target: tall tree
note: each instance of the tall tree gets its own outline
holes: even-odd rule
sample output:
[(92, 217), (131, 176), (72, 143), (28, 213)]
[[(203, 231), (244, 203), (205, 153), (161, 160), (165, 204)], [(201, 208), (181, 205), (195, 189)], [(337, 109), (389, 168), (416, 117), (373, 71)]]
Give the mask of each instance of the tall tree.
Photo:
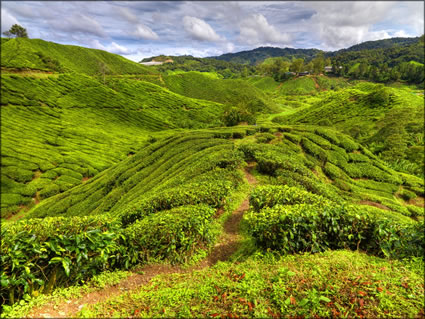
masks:
[(300, 58), (298, 59), (294, 59), (292, 62), (290, 69), (292, 72), (299, 73), (302, 71), (304, 64), (304, 59)]
[(15, 24), (7, 31), (6, 31), (2, 33), (8, 37), (14, 36), (18, 38), (28, 38), (28, 35), (26, 29), (21, 26), (17, 24)]

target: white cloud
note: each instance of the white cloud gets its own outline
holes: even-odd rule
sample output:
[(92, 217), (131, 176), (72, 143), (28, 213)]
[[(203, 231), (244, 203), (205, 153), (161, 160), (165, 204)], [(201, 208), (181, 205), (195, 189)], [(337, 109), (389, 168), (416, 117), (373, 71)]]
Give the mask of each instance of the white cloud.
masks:
[(4, 32), (10, 29), (11, 26), (15, 24), (20, 24), (16, 18), (11, 14), (7, 11), (7, 9), (2, 8), (1, 11), (1, 32)]
[(118, 9), (118, 13), (127, 21), (131, 23), (136, 24), (139, 22), (139, 18), (129, 9), (124, 7), (122, 7)]
[(248, 18), (243, 20), (240, 24), (240, 41), (244, 43), (244, 44), (257, 45), (273, 44), (288, 45), (291, 39), (289, 34), (279, 32), (274, 26), (270, 25), (265, 17), (261, 14), (254, 14)]
[(396, 2), (367, 2), (362, 1), (358, 2), (334, 2), (304, 3), (304, 5), (317, 11), (311, 18), (311, 31), (319, 36), (324, 48), (330, 50), (344, 48), (366, 41), (381, 39), (390, 37), (387, 31), (383, 30), (377, 31), (372, 31), (373, 25), (386, 19), (388, 15), (395, 6)]
[(392, 36), (395, 37), (414, 37), (414, 36), (408, 33), (403, 30), (400, 30), (394, 33), (393, 34)]
[(75, 32), (79, 32), (87, 34), (90, 34), (101, 37), (107, 37), (107, 36), (101, 25), (93, 18), (80, 13), (79, 13), (66, 17), (62, 20), (55, 20), (51, 22), (53, 27), (63, 31), (72, 33)]
[(108, 52), (117, 54), (126, 55), (133, 54), (134, 52), (123, 46), (116, 44), (118, 43), (113, 42), (107, 46), (102, 45), (98, 40), (92, 40), (90, 44), (92, 48), (103, 50)]
[(157, 34), (151, 29), (147, 26), (140, 24), (136, 26), (136, 31), (132, 33), (136, 38), (143, 39), (155, 40), (159, 38)]
[(226, 53), (227, 52), (233, 52), (235, 49), (235, 45), (233, 43), (227, 42), (225, 46)]
[(397, 10), (393, 10), (387, 18), (394, 23), (402, 25), (411, 26), (412, 30), (416, 35), (416, 36), (424, 34), (424, 7), (425, 5), (423, 1), (403, 1), (397, 8)]
[(184, 16), (183, 21), (183, 25), (186, 32), (193, 38), (202, 41), (218, 42), (224, 40), (224, 38), (221, 38), (213, 29), (210, 25), (203, 20), (194, 17), (188, 16)]

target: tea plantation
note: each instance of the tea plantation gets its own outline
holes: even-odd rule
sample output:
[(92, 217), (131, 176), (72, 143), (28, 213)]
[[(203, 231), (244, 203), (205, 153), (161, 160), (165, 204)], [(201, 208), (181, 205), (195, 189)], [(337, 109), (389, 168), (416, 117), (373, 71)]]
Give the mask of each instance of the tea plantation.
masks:
[[(402, 84), (389, 86), (320, 75), (293, 78), (280, 82), (266, 76), (247, 76), (237, 79), (223, 79), (214, 72), (157, 71), (106, 52), (30, 39), (2, 40), (1, 111), (1, 283), (2, 317), (262, 317), (356, 317), (424, 317), (424, 254), (423, 101), (416, 90)], [(99, 64), (110, 71), (102, 75)]]

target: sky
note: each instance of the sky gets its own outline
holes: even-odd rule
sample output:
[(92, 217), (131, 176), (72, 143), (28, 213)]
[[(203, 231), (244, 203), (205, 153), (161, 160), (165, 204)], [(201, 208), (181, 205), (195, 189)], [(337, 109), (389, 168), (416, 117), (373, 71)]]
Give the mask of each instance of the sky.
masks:
[(76, 45), (104, 50), (121, 55), (134, 61), (139, 61), (143, 58), (162, 54), (169, 55), (191, 55), (199, 57), (215, 56), (227, 53), (249, 50), (262, 46), (301, 48), (316, 48), (329, 51), (345, 48), (365, 41), (396, 37), (412, 37), (424, 34), (424, 1), (418, 1), (230, 1), (1, 1), (1, 33), (7, 30), (16, 23), (26, 28), (30, 38), (38, 38), (59, 43)]

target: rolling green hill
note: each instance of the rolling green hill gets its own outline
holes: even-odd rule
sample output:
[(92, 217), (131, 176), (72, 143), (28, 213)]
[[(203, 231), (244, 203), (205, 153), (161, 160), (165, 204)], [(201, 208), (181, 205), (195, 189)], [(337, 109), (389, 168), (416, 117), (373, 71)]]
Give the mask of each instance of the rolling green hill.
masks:
[(31, 69), (58, 72), (76, 72), (91, 75), (102, 74), (102, 70), (114, 74), (148, 74), (153, 73), (147, 67), (126, 59), (121, 56), (100, 50), (70, 45), (63, 45), (38, 39), (15, 38), (7, 41), (2, 40), (1, 49), (1, 68)]
[(394, 37), (394, 38), (363, 42), (359, 44), (354, 45), (348, 48), (339, 50), (331, 53), (331, 55), (337, 55), (345, 52), (349, 52), (376, 49), (387, 49), (395, 47), (400, 47), (415, 44), (419, 41), (419, 37), (403, 38), (405, 37)]
[(266, 47), (261, 47), (251, 50), (243, 51), (235, 53), (228, 53), (215, 57), (211, 57), (219, 60), (223, 60), (236, 63), (248, 64), (255, 65), (261, 62), (270, 57), (282, 57), (286, 58), (290, 60), (293, 58), (301, 58), (309, 60), (316, 56), (322, 50), (314, 49), (300, 49), (288, 48)]
[(273, 112), (275, 109), (271, 100), (260, 90), (241, 79), (220, 79), (212, 77), (207, 74), (200, 72), (186, 72), (163, 76), (164, 81), (167, 88), (176, 93), (190, 97), (199, 99), (203, 99), (233, 105), (252, 103), (258, 105), (259, 111), (266, 113)]
[(325, 92), (321, 99), (310, 106), (291, 114), (275, 117), (273, 121), (278, 123), (317, 124), (327, 126), (332, 126), (354, 137), (367, 146), (376, 154), (381, 154), (383, 158), (393, 163), (405, 160), (411, 165), (405, 168), (408, 172), (423, 175), (423, 158), (419, 155), (423, 153), (424, 99), (411, 90), (407, 89), (397, 89), (369, 83), (360, 83), (355, 86), (337, 91)]
[[(253, 76), (244, 65), (238, 79), (229, 79), (230, 63), (210, 63), (182, 58), (185, 69), (148, 68), (107, 52), (28, 39), (2, 39), (1, 102), (1, 240), (0, 252), (2, 317), (276, 317), (423, 317), (424, 267), (423, 92), (398, 82), (388, 86), (319, 75), (292, 78), (280, 83), (267, 76)], [(261, 48), (253, 55), (242, 53), (239, 58), (252, 62), (277, 52), (310, 58), (320, 50)]]
[(1, 122), (2, 144), (2, 217), (31, 206), (41, 199), (63, 191), (81, 183), (82, 179), (90, 177), (122, 159), (148, 139), (149, 133), (178, 128), (196, 128), (221, 125), (220, 118), (224, 108), (221, 104), (188, 98), (174, 93), (154, 84), (142, 81), (113, 78), (108, 81), (108, 85), (104, 85), (92, 77), (76, 74), (42, 77), (9, 74), (2, 76), (1, 99), (2, 115)]
[[(274, 183), (300, 187), (328, 198), (338, 198), (354, 202), (369, 200), (389, 207), (393, 210), (406, 215), (411, 215), (403, 200), (397, 195), (401, 189), (421, 196), (423, 183), (419, 178), (404, 181), (403, 176), (388, 168), (372, 154), (348, 137), (334, 131), (321, 128), (277, 127), (283, 134), (258, 133), (254, 136), (258, 142), (254, 144), (249, 136), (233, 142), (225, 139), (234, 137), (243, 137), (258, 130), (267, 131), (277, 131), (269, 128), (242, 128), (220, 131), (193, 132), (186, 136), (169, 138), (152, 146), (128, 159), (105, 171), (86, 183), (42, 202), (29, 213), (29, 217), (63, 216), (102, 214), (106, 212), (117, 215), (130, 209), (143, 212), (159, 209), (154, 206), (172, 208), (165, 203), (174, 201), (184, 203), (186, 198), (192, 205), (195, 198), (200, 204), (207, 195), (206, 203), (212, 199), (207, 196), (216, 196), (214, 203), (221, 202), (220, 192), (236, 186), (223, 186), (218, 180), (205, 191), (203, 186), (194, 187), (193, 184), (204, 169), (211, 170), (211, 167), (237, 167), (243, 159), (257, 161), (259, 172), (272, 177)], [(200, 160), (203, 164), (195, 164)], [(226, 173), (220, 173), (224, 178)], [(272, 144), (267, 143), (271, 138)]]

